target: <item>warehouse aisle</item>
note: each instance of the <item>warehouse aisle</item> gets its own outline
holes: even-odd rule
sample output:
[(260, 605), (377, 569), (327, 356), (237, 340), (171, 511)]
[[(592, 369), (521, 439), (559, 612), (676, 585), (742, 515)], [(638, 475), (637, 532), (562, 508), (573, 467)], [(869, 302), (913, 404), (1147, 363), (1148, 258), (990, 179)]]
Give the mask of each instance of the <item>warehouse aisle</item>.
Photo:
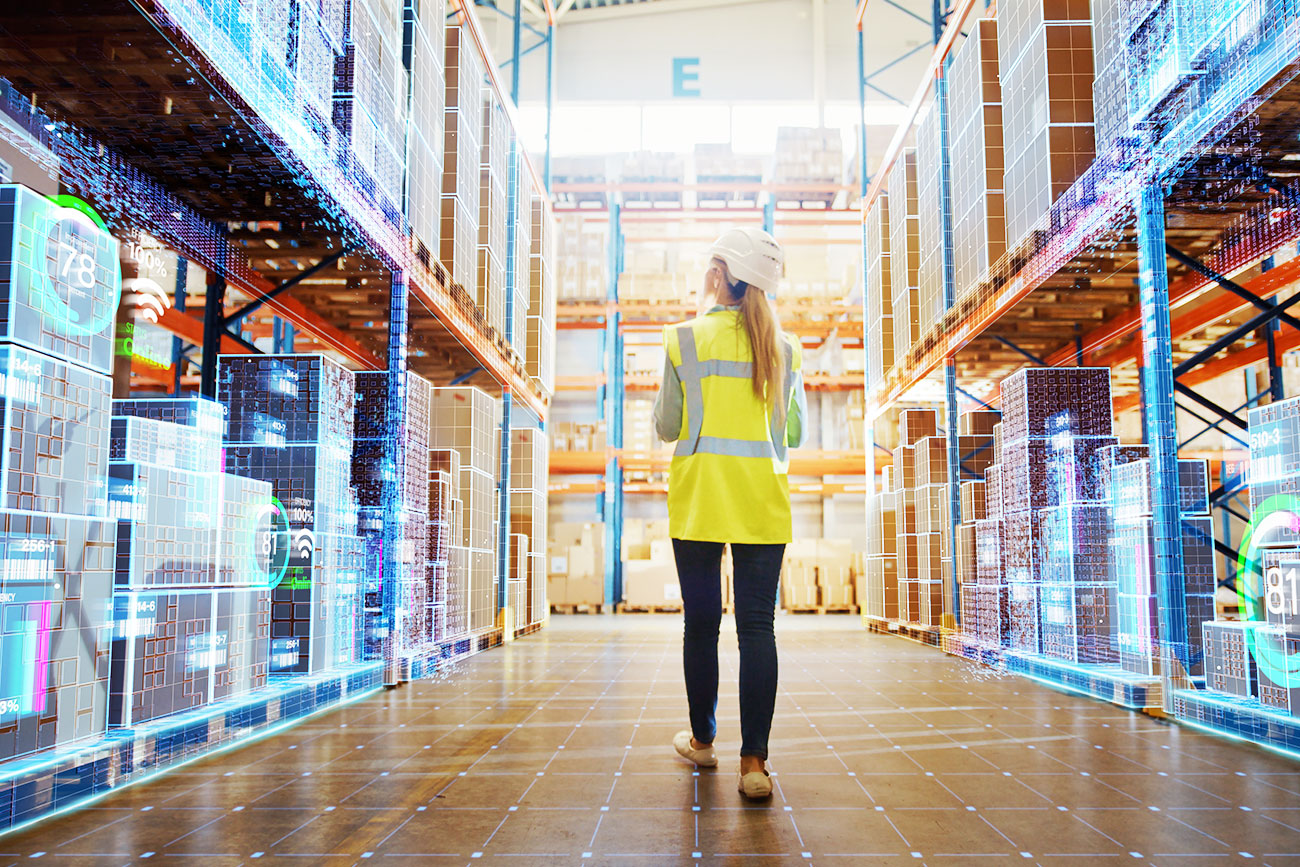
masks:
[(697, 772), (673, 756), (669, 742), (685, 715), (679, 656), (680, 616), (554, 617), (547, 630), (465, 662), (444, 677), (382, 693), (236, 751), (212, 757), (0, 842), (0, 866), (49, 857), (61, 864), (200, 863), (207, 865), (428, 863), (437, 864), (943, 864), (974, 855), (1026, 863), (1078, 865), (1102, 858), (1154, 864), (1300, 864), (1300, 766), (1287, 759), (972, 666), (900, 639), (866, 635), (856, 617), (779, 617), (783, 683), (772, 742), (777, 791), (769, 805), (744, 804), (735, 790), (736, 697), (734, 633), (725, 632), (719, 742), (722, 768)]

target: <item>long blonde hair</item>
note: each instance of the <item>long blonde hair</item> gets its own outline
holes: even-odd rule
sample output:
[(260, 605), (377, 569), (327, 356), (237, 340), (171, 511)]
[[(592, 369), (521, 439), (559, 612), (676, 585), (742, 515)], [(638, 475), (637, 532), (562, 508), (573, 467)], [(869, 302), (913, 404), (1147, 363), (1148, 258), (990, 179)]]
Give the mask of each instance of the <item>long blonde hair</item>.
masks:
[(748, 337), (753, 356), (753, 364), (751, 382), (755, 396), (766, 403), (778, 422), (783, 421), (786, 409), (781, 398), (784, 393), (785, 363), (780, 326), (776, 316), (763, 291), (733, 279), (725, 261), (715, 257), (712, 263), (719, 268), (732, 302), (739, 302), (738, 328), (743, 327)]

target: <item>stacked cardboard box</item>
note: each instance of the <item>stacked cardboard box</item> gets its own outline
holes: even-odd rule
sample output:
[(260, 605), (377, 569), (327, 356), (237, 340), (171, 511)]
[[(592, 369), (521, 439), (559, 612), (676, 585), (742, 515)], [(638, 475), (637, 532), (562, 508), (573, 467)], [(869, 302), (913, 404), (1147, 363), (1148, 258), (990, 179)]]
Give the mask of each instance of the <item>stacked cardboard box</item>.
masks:
[(1089, 0), (1026, 0), (999, 5), (997, 12), (997, 38), (1003, 101), (1007, 246), (1016, 248), (1036, 230), (1050, 231), (1055, 228), (1047, 219), (1052, 205), (1091, 164), (1095, 153), (1092, 104), (1093, 64)]
[(448, 633), (454, 636), (459, 629), (474, 632), (493, 627), (496, 619), (498, 583), (502, 578), (497, 572), (497, 475), (500, 461), (499, 444), (498, 402), (485, 392), (473, 387), (440, 387), (434, 389), (430, 406), (430, 448), (456, 451), (459, 465), (446, 468), (456, 472), (457, 495), (462, 504), (462, 531), (458, 545), (464, 550), (452, 554), (464, 558), (466, 572), (458, 574), (454, 568), (450, 569), (447, 609)]
[(736, 154), (729, 143), (700, 143), (695, 145), (694, 156), (695, 180), (701, 184), (755, 184), (754, 190), (739, 190), (731, 192), (701, 191), (697, 197), (700, 207), (752, 207), (758, 203), (757, 185), (763, 180), (764, 162), (761, 157)]
[(950, 203), (944, 200), (942, 173), (952, 169), (943, 164), (948, 155), (942, 150), (940, 113), (935, 103), (931, 103), (916, 130), (916, 164), (919, 255), (917, 281), (918, 333), (925, 336), (935, 328), (946, 309), (944, 278), (946, 250), (951, 239), (947, 237), (943, 219)]
[(511, 132), (507, 116), (499, 98), (489, 89), (485, 89), (482, 107), (481, 152), (479, 168), (480, 183), (478, 232), (476, 301), (488, 324), (504, 337), (505, 329), (507, 243), (509, 238), (507, 195)]
[(788, 611), (818, 610), (853, 611), (857, 603), (857, 593), (854, 583), (857, 574), (854, 569), (855, 558), (849, 540), (816, 538), (796, 540), (787, 546), (781, 576), (781, 604)]
[(531, 173), (527, 171), (527, 157), (520, 142), (516, 140), (517, 179), (516, 198), (514, 205), (515, 222), (512, 242), (515, 267), (513, 302), (511, 312), (511, 331), (509, 338), (517, 358), (522, 362), (527, 358), (528, 332), (528, 318), (530, 314), (531, 292), (530, 280), (524, 279), (525, 270), (528, 266), (531, 251), (532, 229), (532, 201), (534, 194), (534, 185)]
[(605, 604), (605, 529), (602, 523), (584, 523), (551, 522), (548, 549), (548, 566), (547, 593), (550, 605), (600, 606)]
[(545, 394), (552, 394), (554, 390), (556, 293), (555, 286), (555, 218), (545, 198), (535, 193), (531, 205), (531, 220), (532, 234), (529, 259), (530, 295), (528, 310), (525, 366), (528, 374)]
[(602, 421), (588, 423), (558, 422), (551, 425), (552, 444), (554, 449), (561, 452), (604, 452), (606, 448), (606, 423)]
[(1128, 61), (1126, 55), (1130, 18), (1128, 12), (1129, 0), (1091, 0), (1095, 76), (1093, 90), (1097, 155), (1104, 157), (1119, 145), (1122, 138), (1131, 132), (1128, 101), (1130, 87)]
[[(671, 182), (681, 183), (685, 181), (685, 158), (680, 154), (640, 151), (628, 155), (621, 168), (621, 181), (630, 184), (637, 184)], [(623, 195), (624, 205), (634, 208), (650, 208), (681, 204), (682, 194), (678, 191), (653, 191), (644, 189), (628, 190)]]
[(352, 482), (356, 387), (354, 372), (321, 355), (220, 356), (218, 393), (229, 414), (225, 442), (226, 472), (270, 482), (273, 495), (285, 510), (291, 543), (286, 576), (272, 591), (270, 673), (312, 673), (357, 660), (361, 648), (360, 595), (363, 543), (358, 536), (357, 494)]
[(799, 539), (787, 545), (780, 580), (781, 602), (783, 609), (790, 611), (803, 611), (816, 609), (820, 603), (820, 597), (817, 579), (817, 541), (810, 539)]
[(609, 288), (609, 262), (608, 221), (585, 219), (580, 213), (557, 216), (556, 257), (557, 293), (559, 298), (567, 300), (605, 300)]
[[(1018, 371), (1002, 383), (1003, 411), (999, 444), (1003, 531), (1003, 556), (1009, 596), (1010, 646), (1018, 650), (1073, 658), (1083, 644), (1092, 647), (1092, 639), (1086, 631), (1075, 640), (1067, 638), (1078, 609), (1095, 601), (1080, 589), (1078, 605), (1065, 605), (1053, 590), (1051, 636), (1044, 647), (1042, 607), (1045, 555), (1053, 551), (1055, 584), (1084, 587), (1105, 582), (1105, 558), (1076, 575), (1061, 565), (1074, 562), (1073, 553), (1095, 555), (1094, 547), (1077, 553), (1071, 548), (1072, 528), (1093, 526), (1097, 518), (1094, 507), (1101, 504), (1095, 462), (1098, 451), (1113, 444), (1109, 370), (1098, 368), (1031, 369)], [(1109, 614), (1090, 610), (1076, 619), (1108, 622)]]
[(445, 59), (445, 0), (421, 0), (419, 4), (405, 3), (406, 50), (404, 54), (411, 83), (410, 122), (406, 139), (406, 158), (408, 177), (407, 217), (410, 225), (414, 249), (426, 265), (439, 258), (442, 186), (442, 167), (445, 142), (445, 83), (443, 71)]
[[(338, 60), (334, 85), (333, 123), (345, 143), (346, 173), (392, 224), (400, 225), (403, 212), (409, 96), (409, 74), (403, 63), (404, 35), (404, 6), (397, 0), (351, 0), (347, 17), (347, 29), (343, 56)], [(296, 30), (291, 26), (289, 4), (259, 4), (259, 11), (275, 9), (281, 17), (263, 28), (285, 38)], [(280, 59), (292, 56), (278, 47), (273, 50)], [(313, 53), (324, 59), (323, 49)]]
[(446, 95), (440, 246), (440, 260), (450, 271), (453, 282), (461, 284), (472, 299), (478, 299), (476, 248), (479, 242), (481, 138), (483, 125), (483, 103), (484, 73), (480, 59), (468, 31), (459, 24), (446, 27), (445, 73)]
[(891, 311), (894, 342), (894, 362), (899, 363), (920, 337), (920, 312), (918, 290), (920, 253), (916, 150), (908, 148), (901, 152), (888, 176), (889, 204), (889, 245), (890, 287), (892, 295)]
[(867, 500), (867, 552), (863, 566), (865, 580), (858, 585), (858, 603), (864, 614), (879, 619), (896, 620), (900, 618), (899, 597), (897, 502), (895, 487), (893, 483), (895, 467), (889, 466), (882, 470), (882, 490)]
[[(464, 520), (463, 503), (459, 496), (460, 454), (453, 449), (430, 449), (429, 453), (428, 502), (428, 559), (426, 567), (426, 582), (429, 587), (431, 631), (434, 640), (441, 642), (450, 635), (449, 624), (455, 628), (456, 634), (464, 632), (467, 553), (462, 545)], [(378, 607), (381, 600), (367, 597), (367, 613)]]
[(533, 427), (514, 428), (511, 433), (511, 463), (510, 496), (511, 532), (522, 537), (524, 541), (517, 560), (518, 571), (511, 574), (525, 582), (524, 596), (525, 608), (517, 610), (526, 625), (541, 622), (548, 612), (546, 593), (547, 491), (549, 455), (547, 434)]
[(894, 361), (895, 345), (892, 303), (890, 250), (889, 195), (883, 192), (869, 210), (865, 231), (865, 281), (864, 285), (867, 344), (866, 380), (869, 387), (879, 383), (891, 371)]
[[(384, 371), (363, 371), (355, 374), (357, 392), (352, 478), (358, 493), (362, 534), (366, 541), (364, 590), (368, 603), (365, 631), (368, 654), (396, 661), (428, 652), (434, 639), (435, 603), (425, 558), (429, 547), (429, 431), (432, 385), (410, 371), (405, 374), (404, 413), (392, 419), (388, 411), (388, 373)], [(390, 462), (386, 453), (391, 435), (401, 439), (401, 465), (396, 468), (405, 513), (399, 515), (402, 543), (395, 551), (385, 555), (384, 529), (385, 525), (384, 472)], [(396, 596), (392, 603), (395, 614), (394, 628), (390, 633), (384, 615), (385, 575), (391, 573)], [(391, 640), (391, 648), (382, 645)]]
[[(1138, 447), (1127, 446), (1128, 460), (1109, 469), (1113, 512), (1112, 561), (1117, 589), (1116, 639), (1120, 666), (1137, 673), (1155, 675), (1159, 670), (1160, 645), (1158, 579), (1151, 500), (1151, 459), (1136, 456)], [(1209, 517), (1208, 490), (1208, 467), (1204, 461), (1180, 460), (1178, 496), (1181, 525), (1182, 578), (1187, 622), (1188, 674), (1201, 674), (1201, 624), (1214, 619), (1214, 593), (1216, 588), (1213, 523)]]
[(777, 131), (777, 136), (772, 177), (776, 184), (790, 184), (802, 182), (827, 183), (840, 183), (844, 176), (844, 154), (841, 130), (834, 128), (779, 127)]
[(949, 74), (949, 92), (951, 142), (950, 151), (955, 287), (958, 300), (975, 290), (1006, 249), (1005, 207), (1003, 189), (1003, 144), (1001, 83), (999, 78), (997, 24), (993, 19), (978, 20), (971, 34), (955, 52)]

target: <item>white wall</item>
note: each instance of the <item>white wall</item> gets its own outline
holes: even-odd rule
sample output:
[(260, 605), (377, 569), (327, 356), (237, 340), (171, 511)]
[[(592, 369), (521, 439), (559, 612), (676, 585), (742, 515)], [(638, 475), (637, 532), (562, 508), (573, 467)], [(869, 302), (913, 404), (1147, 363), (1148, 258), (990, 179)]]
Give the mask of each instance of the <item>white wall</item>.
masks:
[[(556, 101), (642, 102), (684, 99), (725, 102), (815, 102), (820, 85), (819, 68), (824, 68), (825, 100), (857, 103), (857, 38), (854, 0), (764, 0), (718, 3), (695, 2), (687, 9), (679, 0), (657, 0), (645, 4), (569, 12), (556, 24)], [(873, 76), (871, 100), (908, 102), (920, 79), (931, 41), (929, 0), (899, 0), (898, 5), (914, 12), (922, 21), (887, 3), (870, 4), (865, 27), (867, 67), (870, 73), (920, 48), (908, 58)], [(527, 55), (521, 67), (521, 103), (545, 101), (545, 49)], [(688, 82), (699, 97), (674, 97), (673, 58), (699, 58), (698, 81)], [(510, 21), (480, 8), (480, 15), (493, 35), (493, 54), (500, 60), (511, 56)], [(526, 31), (523, 44), (526, 49), (537, 39)], [(814, 27), (820, 5), (822, 27)]]

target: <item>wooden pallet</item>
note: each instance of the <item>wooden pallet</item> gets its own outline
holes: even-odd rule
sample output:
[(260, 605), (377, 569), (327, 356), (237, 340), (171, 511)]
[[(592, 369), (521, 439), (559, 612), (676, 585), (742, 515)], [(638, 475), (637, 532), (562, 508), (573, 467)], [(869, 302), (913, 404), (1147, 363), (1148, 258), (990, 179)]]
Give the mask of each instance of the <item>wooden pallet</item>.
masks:
[(551, 614), (600, 614), (605, 612), (606, 606), (601, 604), (589, 603), (551, 603), (550, 608)]
[(853, 614), (858, 612), (857, 606), (822, 606), (805, 606), (787, 607), (784, 609), (787, 613), (794, 614), (816, 614), (821, 615), (828, 614)]
[(625, 603), (619, 603), (616, 607), (616, 612), (622, 614), (652, 613), (671, 614), (679, 614), (683, 613), (683, 605), (631, 606)]

